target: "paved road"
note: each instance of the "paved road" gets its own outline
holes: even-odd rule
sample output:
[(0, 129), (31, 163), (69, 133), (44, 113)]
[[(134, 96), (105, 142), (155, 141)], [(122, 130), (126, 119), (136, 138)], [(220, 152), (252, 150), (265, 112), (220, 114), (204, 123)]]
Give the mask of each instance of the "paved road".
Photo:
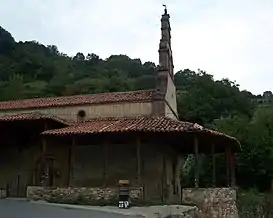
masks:
[(127, 217), (134, 218), (131, 216), (125, 216), (116, 214), (112, 214), (103, 212), (87, 210), (77, 209), (69, 209), (53, 206), (30, 203), (20, 200), (21, 201), (11, 200), (0, 200), (0, 218), (129, 218)]

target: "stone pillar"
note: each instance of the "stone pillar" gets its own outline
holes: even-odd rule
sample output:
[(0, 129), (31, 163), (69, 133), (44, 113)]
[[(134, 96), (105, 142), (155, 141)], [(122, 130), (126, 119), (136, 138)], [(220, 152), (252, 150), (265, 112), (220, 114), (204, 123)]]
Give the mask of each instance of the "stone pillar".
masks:
[(182, 202), (186, 204), (192, 204), (197, 206), (200, 211), (200, 217), (205, 218), (238, 218), (238, 211), (236, 201), (236, 195), (237, 197), (236, 190), (229, 188), (200, 188), (196, 189), (192, 188), (193, 189), (183, 189), (183, 197)]

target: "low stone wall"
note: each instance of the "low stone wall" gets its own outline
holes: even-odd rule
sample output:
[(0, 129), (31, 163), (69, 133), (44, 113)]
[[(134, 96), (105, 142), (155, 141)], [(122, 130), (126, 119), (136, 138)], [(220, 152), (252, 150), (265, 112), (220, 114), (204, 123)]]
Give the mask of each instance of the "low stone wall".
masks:
[[(77, 187), (59, 188), (46, 187), (32, 186), (27, 186), (27, 199), (32, 200), (44, 200), (49, 202), (62, 203), (85, 204), (95, 205), (99, 205), (116, 204), (118, 197), (118, 188), (97, 188), (81, 187), (75, 188)], [(137, 200), (142, 200), (143, 196), (143, 191), (142, 187), (130, 188), (130, 197), (132, 201)]]
[(238, 218), (238, 212), (236, 204), (236, 195), (237, 197), (236, 190), (229, 188), (191, 188), (189, 189), (183, 189), (182, 196), (182, 202), (186, 204), (191, 204), (195, 205), (199, 208), (200, 212), (202, 218)]

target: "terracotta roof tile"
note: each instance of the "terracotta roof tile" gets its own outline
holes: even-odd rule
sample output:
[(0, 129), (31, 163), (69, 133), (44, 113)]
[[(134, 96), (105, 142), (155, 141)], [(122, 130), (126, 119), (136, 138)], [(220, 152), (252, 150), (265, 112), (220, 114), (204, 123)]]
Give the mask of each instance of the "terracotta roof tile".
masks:
[(240, 143), (236, 138), (220, 132), (213, 130), (205, 128), (203, 130), (204, 133), (213, 134), (211, 135), (216, 135), (228, 138), (232, 140), (236, 140), (240, 145)]
[(69, 122), (63, 120), (54, 116), (46, 114), (41, 114), (43, 113), (34, 112), (36, 113), (23, 113), (19, 114), (11, 115), (0, 116), (0, 122), (6, 122), (21, 121), (38, 120), (52, 120), (62, 124), (69, 125)]
[(219, 132), (213, 130), (207, 129), (195, 123), (181, 121), (175, 120), (164, 116), (142, 117), (126, 118), (98, 118), (87, 121), (83, 123), (79, 123), (64, 128), (51, 130), (46, 131), (41, 134), (46, 135), (58, 136), (77, 135), (82, 135), (104, 133), (130, 132), (151, 132), (166, 133), (170, 132), (187, 133), (193, 132), (203, 134), (214, 136), (218, 136), (232, 141), (241, 149), (240, 142), (235, 138)]
[(137, 102), (150, 101), (152, 100), (153, 90), (138, 90), (140, 91), (118, 92), (93, 94), (91, 94), (68, 96), (53, 97), (43, 98), (25, 99), (21, 100), (5, 101), (0, 102), (0, 110), (18, 109), (41, 108), (45, 107), (62, 106), (72, 105), (95, 104), (111, 103), (118, 102)]
[(180, 132), (201, 131), (202, 127), (198, 125), (191, 123), (187, 122), (177, 121), (167, 117), (161, 116), (145, 117), (141, 117), (127, 118), (98, 118), (90, 120), (86, 122), (67, 127), (62, 129), (50, 130), (43, 132), (43, 134), (48, 135), (66, 135), (87, 134), (91, 134), (111, 132), (111, 133), (116, 132)]

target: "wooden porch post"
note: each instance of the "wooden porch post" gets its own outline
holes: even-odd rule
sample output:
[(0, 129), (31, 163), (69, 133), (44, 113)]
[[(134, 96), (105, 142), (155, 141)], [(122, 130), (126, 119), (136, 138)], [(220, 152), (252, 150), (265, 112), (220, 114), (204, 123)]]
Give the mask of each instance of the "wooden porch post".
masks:
[[(41, 180), (41, 176), (44, 173), (42, 169), (39, 165), (40, 164), (36, 163), (32, 175), (33, 173), (32, 179), (32, 183), (36, 185), (40, 185)], [(46, 136), (42, 136), (40, 143), (39, 141), (41, 148), (40, 153), (39, 155), (41, 159), (38, 161), (46, 161), (46, 154), (48, 149), (47, 148), (47, 141), (45, 137)], [(45, 132), (48, 128), (47, 127), (47, 123), (45, 120), (44, 125), (44, 130)]]
[(44, 137), (42, 137), (42, 153), (45, 154), (47, 150), (47, 145), (46, 138)]
[(44, 126), (44, 131), (48, 130), (48, 126), (47, 121), (45, 121)]
[[(45, 137), (42, 137), (42, 153), (44, 154), (46, 151), (47, 149), (46, 146), (47, 148), (46, 141)], [(45, 120), (44, 127), (44, 131), (48, 130), (47, 129), (47, 124)]]
[[(42, 152), (44, 155), (47, 149), (47, 145), (46, 138), (44, 137), (42, 137)], [(45, 120), (44, 126), (44, 130), (45, 132), (48, 128), (47, 127), (47, 123)]]
[(140, 139), (138, 136), (136, 140), (137, 154), (137, 183), (140, 187), (142, 182), (141, 179), (141, 164), (142, 166), (141, 159), (141, 144)]
[(107, 176), (108, 160), (108, 143), (106, 139), (104, 142), (103, 157), (104, 157), (103, 168), (103, 173), (104, 187), (108, 186), (107, 185), (108, 175)]
[(235, 154), (232, 150), (230, 153), (230, 160), (231, 176), (231, 187), (235, 187), (236, 185), (236, 180), (235, 171), (236, 165)]
[(162, 195), (162, 201), (163, 203), (166, 199), (166, 184), (167, 186), (166, 182), (167, 184), (166, 179), (166, 158), (164, 154), (162, 154), (161, 158), (162, 156), (162, 191), (161, 189)]
[(216, 145), (212, 144), (212, 179), (213, 187), (216, 187), (216, 168), (215, 163), (216, 165), (215, 154), (215, 146)]
[(73, 186), (74, 174), (74, 170), (75, 154), (75, 139), (73, 136), (72, 140), (72, 144), (70, 144), (69, 153), (69, 186), (71, 187)]
[(226, 173), (227, 187), (230, 187), (230, 147), (228, 147), (230, 146), (226, 147)]
[(195, 160), (195, 179), (194, 184), (195, 188), (198, 188), (199, 186), (199, 157), (198, 144), (198, 140), (196, 136), (194, 138), (194, 144)]

